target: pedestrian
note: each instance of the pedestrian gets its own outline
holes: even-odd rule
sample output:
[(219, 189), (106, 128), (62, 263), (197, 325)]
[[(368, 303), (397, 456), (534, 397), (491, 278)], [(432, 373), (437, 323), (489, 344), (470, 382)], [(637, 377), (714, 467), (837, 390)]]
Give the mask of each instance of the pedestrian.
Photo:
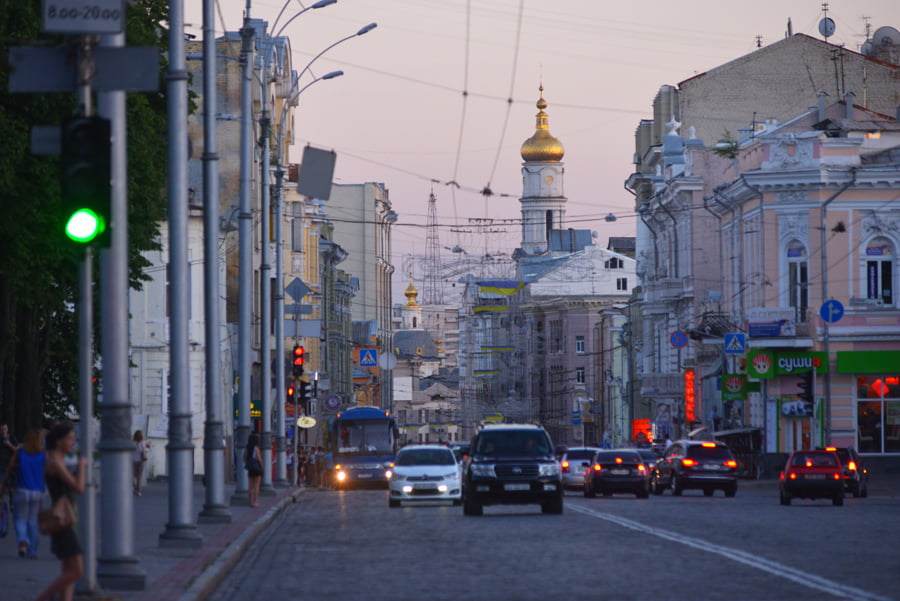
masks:
[[(65, 456), (74, 448), (76, 441), (74, 426), (69, 422), (63, 422), (51, 428), (46, 440), (48, 452), (44, 472), (47, 487), (53, 503), (65, 495), (74, 505), (75, 501), (74, 495), (85, 493), (85, 471), (88, 459), (82, 456), (78, 461), (77, 473), (74, 477), (64, 464)], [(60, 575), (40, 594), (36, 601), (48, 601), (54, 597), (64, 601), (72, 601), (75, 583), (82, 577), (84, 569), (82, 551), (73, 525), (51, 536), (51, 549), (61, 562), (62, 568)]]
[(45, 488), (44, 481), (44, 471), (46, 454), (43, 448), (44, 434), (42, 430), (32, 429), (26, 435), (24, 445), (15, 452), (2, 481), (0, 481), (0, 498), (2, 498), (5, 485), (14, 469), (17, 480), (13, 503), (13, 517), (17, 538), (19, 556), (36, 560), (39, 541), (39, 534), (37, 518)]
[(133, 435), (134, 447), (132, 459), (133, 461), (133, 488), (135, 496), (141, 496), (144, 467), (148, 459), (150, 444), (149, 440), (145, 440), (142, 430), (136, 430)]
[(262, 471), (262, 458), (259, 449), (259, 436), (255, 433), (251, 433), (249, 437), (245, 452), (244, 463), (248, 473), (248, 499), (250, 507), (258, 507), (258, 500), (263, 472)]
[(316, 485), (319, 487), (325, 487), (325, 475), (326, 458), (323, 447), (319, 446), (316, 453), (316, 472), (317, 480)]
[[(15, 437), (11, 435), (7, 424), (0, 424), (0, 480), (5, 477), (11, 463), (14, 455), (18, 447)], [(7, 488), (10, 506), (13, 504), (13, 497), (17, 481), (14, 471), (9, 474), (9, 484)], [(2, 494), (0, 494), (0, 500), (2, 500)]]
[(721, 419), (717, 412), (717, 406), (713, 404), (710, 415), (710, 420), (712, 425), (712, 429), (714, 432), (720, 430), (720, 423)]
[(311, 447), (308, 458), (307, 467), (307, 477), (308, 485), (312, 487), (318, 485), (317, 470), (317, 447)]

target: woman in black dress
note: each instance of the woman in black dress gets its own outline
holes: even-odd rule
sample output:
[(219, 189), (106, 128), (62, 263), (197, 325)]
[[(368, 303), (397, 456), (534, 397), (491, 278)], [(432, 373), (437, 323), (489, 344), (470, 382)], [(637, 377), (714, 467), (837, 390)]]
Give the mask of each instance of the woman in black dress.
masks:
[(261, 485), (262, 475), (262, 460), (259, 448), (259, 436), (255, 433), (251, 433), (248, 440), (248, 444), (245, 453), (245, 467), (248, 472), (248, 499), (250, 507), (258, 507), (258, 499)]
[[(77, 476), (73, 476), (64, 465), (65, 456), (74, 448), (76, 441), (74, 426), (67, 421), (54, 426), (46, 437), (47, 453), (44, 472), (47, 488), (54, 504), (61, 496), (68, 496), (74, 507), (75, 501), (74, 495), (83, 493), (85, 488), (85, 470), (88, 458), (79, 457)], [(72, 601), (74, 592), (74, 585), (83, 576), (83, 561), (82, 550), (73, 526), (51, 536), (51, 549), (62, 564), (62, 571), (59, 577), (55, 580), (42, 592), (36, 601), (46, 601), (55, 597), (63, 601)]]

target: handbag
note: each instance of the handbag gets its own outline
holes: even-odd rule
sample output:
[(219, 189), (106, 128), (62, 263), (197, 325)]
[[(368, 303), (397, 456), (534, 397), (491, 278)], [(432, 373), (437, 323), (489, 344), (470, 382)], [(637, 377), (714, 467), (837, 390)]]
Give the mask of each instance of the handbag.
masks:
[(48, 535), (56, 534), (75, 525), (76, 519), (74, 508), (68, 497), (62, 496), (49, 508), (38, 511), (38, 527), (41, 534)]
[(260, 475), (263, 473), (262, 469), (262, 465), (259, 459), (255, 457), (251, 457), (247, 464), (248, 473), (251, 475)]

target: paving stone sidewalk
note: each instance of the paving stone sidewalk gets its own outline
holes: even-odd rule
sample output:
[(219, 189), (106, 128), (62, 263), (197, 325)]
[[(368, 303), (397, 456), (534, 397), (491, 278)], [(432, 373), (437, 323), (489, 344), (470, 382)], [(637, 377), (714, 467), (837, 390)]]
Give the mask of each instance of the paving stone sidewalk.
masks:
[[(276, 489), (276, 496), (260, 496), (260, 507), (228, 506), (232, 516), (231, 523), (198, 524), (198, 530), (202, 537), (202, 546), (195, 549), (159, 547), (159, 538), (168, 520), (168, 484), (164, 479), (147, 482), (141, 497), (134, 497), (135, 531), (135, 555), (139, 561), (139, 566), (146, 574), (146, 588), (142, 591), (101, 590), (94, 596), (76, 594), (76, 600), (91, 599), (114, 601), (203, 601), (214, 590), (215, 586), (239, 558), (241, 552), (275, 516), (302, 493), (302, 488)], [(10, 522), (10, 532), (0, 542), (0, 598), (4, 601), (31, 601), (59, 574), (60, 564), (50, 550), (50, 537), (41, 537), (37, 559), (18, 558), (14, 528)], [(205, 490), (201, 482), (195, 482), (193, 493), (194, 516), (198, 515), (205, 501)], [(234, 487), (226, 485), (226, 500), (230, 499)], [(97, 505), (99, 511), (100, 501), (98, 496)], [(101, 545), (98, 531), (98, 547)]]

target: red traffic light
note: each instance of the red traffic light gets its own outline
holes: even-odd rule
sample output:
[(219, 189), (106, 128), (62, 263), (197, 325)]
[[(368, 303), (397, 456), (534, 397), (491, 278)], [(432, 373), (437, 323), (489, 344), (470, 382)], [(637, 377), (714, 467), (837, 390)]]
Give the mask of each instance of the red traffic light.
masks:
[(298, 345), (294, 347), (293, 353), (294, 357), (293, 361), (293, 365), (298, 366), (302, 366), (305, 361), (305, 356), (304, 358), (305, 351), (304, 347)]
[(293, 397), (295, 391), (294, 388), (293, 383), (291, 383), (288, 387), (287, 391), (287, 395), (290, 397)]

